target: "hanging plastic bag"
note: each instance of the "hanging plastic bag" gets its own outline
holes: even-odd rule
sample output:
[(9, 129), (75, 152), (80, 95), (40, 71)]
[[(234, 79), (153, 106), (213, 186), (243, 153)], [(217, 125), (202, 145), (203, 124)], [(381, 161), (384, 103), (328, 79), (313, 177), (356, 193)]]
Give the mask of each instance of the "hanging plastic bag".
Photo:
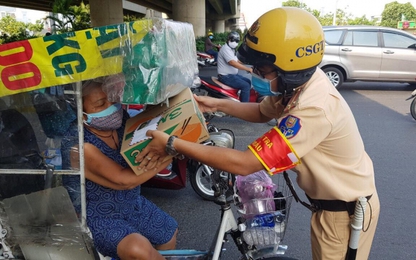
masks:
[(272, 181), (268, 174), (263, 170), (262, 170), (246, 176), (237, 176), (235, 184), (236, 192), (236, 197), (238, 197), (240, 209), (239, 208), (240, 213), (241, 213), (247, 217), (259, 214), (275, 211), (274, 194), (276, 190), (276, 185)]

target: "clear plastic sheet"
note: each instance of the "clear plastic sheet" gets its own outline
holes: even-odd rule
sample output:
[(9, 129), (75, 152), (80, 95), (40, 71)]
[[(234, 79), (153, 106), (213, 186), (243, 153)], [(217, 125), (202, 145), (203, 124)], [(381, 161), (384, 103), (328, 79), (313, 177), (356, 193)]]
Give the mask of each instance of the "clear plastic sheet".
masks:
[(18, 256), (20, 253), (27, 259), (94, 259), (92, 247), (92, 240), (86, 234), (82, 228), (73, 208), (66, 189), (62, 187), (58, 187), (25, 195), (21, 195), (11, 198), (3, 200), (2, 205), (8, 217), (2, 222), (11, 228), (13, 236), (12, 243), (12, 247), (16, 249), (17, 245), (21, 250), (14, 250)]
[(180, 92), (186, 87), (193, 87), (198, 77), (198, 69), (195, 57), (196, 49), (194, 34), (191, 24), (171, 21), (162, 19), (153, 19), (153, 28), (143, 37), (142, 41), (126, 53), (126, 62), (128, 63), (123, 65), (123, 71), (126, 77), (126, 85), (124, 91), (122, 102), (128, 104), (158, 104), (170, 97), (174, 96)]
[(0, 83), (0, 97), (10, 95), (89, 80), (111, 75), (122, 74), (125, 78), (125, 86), (123, 90), (117, 88), (108, 90), (112, 100), (118, 99), (127, 104), (158, 104), (177, 94), (186, 87), (192, 87), (198, 83), (198, 69), (195, 57), (196, 49), (194, 33), (191, 24), (166, 20), (161, 18), (152, 18), (127, 23), (112, 25), (38, 38), (1, 45), (0, 50), (4, 66), (0, 66), (0, 71), (3, 79)]
[[(4, 54), (3, 59), (9, 59), (11, 65), (7, 67), (0, 66), (0, 70), (9, 81), (0, 81), (0, 202), (0, 209), (6, 209), (0, 216), (0, 223), (6, 225), (8, 231), (7, 242), (13, 241), (13, 250), (20, 247), (23, 255), (31, 259), (48, 259), (43, 253), (56, 256), (49, 259), (90, 259), (84, 249), (91, 253), (87, 234), (80, 228), (80, 210), (81, 202), (80, 177), (76, 172), (81, 170), (79, 165), (72, 165), (69, 159), (72, 155), (78, 161), (81, 153), (78, 149), (80, 131), (83, 126), (78, 124), (77, 112), (82, 104), (77, 99), (76, 83), (82, 85), (91, 80), (103, 82), (103, 88), (110, 101), (133, 105), (161, 104), (187, 87), (195, 87), (199, 80), (197, 63), (195, 59), (195, 39), (191, 24), (177, 22), (156, 18), (123, 24), (97, 28), (17, 42), (0, 46), (0, 53)], [(29, 79), (11, 73), (19, 70), (11, 70), (17, 57), (21, 58), (32, 57), (29, 68), (37, 68), (32, 71), (25, 71), (21, 74), (33, 76)], [(46, 189), (45, 172), (51, 163), (55, 170), (52, 192)], [(29, 174), (19, 174), (23, 172), (34, 171)]]

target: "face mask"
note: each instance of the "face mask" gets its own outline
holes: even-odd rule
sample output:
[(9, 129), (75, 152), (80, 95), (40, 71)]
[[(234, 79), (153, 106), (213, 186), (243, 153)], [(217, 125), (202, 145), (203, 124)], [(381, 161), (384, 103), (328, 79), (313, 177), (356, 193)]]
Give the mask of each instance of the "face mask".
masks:
[(230, 48), (235, 49), (238, 45), (238, 43), (233, 41), (230, 41), (228, 44)]
[(115, 130), (117, 129), (122, 125), (123, 111), (120, 103), (117, 103), (110, 106), (106, 109), (97, 113), (88, 114), (86, 113), (83, 114), (87, 116), (87, 118), (83, 123), (98, 130), (106, 131), (111, 130)]
[(213, 36), (209, 36), (209, 39), (213, 39)]
[(267, 78), (262, 78), (256, 74), (254, 73), (253, 72), (251, 83), (255, 91), (256, 90), (260, 95), (267, 96), (276, 96), (282, 94), (279, 92), (271, 91), (271, 83), (272, 81), (277, 79), (277, 77), (271, 80), (265, 79)]

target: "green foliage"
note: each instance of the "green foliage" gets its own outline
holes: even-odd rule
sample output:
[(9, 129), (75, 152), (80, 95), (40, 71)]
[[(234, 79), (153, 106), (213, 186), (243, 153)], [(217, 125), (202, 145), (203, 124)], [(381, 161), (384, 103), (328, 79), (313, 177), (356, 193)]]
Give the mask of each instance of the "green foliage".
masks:
[(312, 10), (305, 4), (304, 3), (297, 0), (287, 0), (289, 1), (282, 2), (282, 6), (291, 7), (295, 7), (300, 8), (312, 13)]
[(384, 9), (382, 15), (381, 25), (387, 27), (397, 28), (397, 23), (402, 20), (402, 19), (410, 21), (415, 20), (416, 16), (416, 11), (414, 7), (409, 2), (405, 4), (401, 4), (396, 1), (386, 4)]
[(124, 23), (125, 22), (132, 22), (144, 19), (140, 17), (135, 15), (128, 15), (130, 14), (123, 16)]
[(377, 22), (375, 18), (371, 20), (368, 19), (364, 16), (360, 17), (359, 17), (351, 19), (348, 20), (348, 24), (351, 25), (376, 25), (376, 21)]
[(55, 33), (59, 34), (66, 33), (72, 31), (87, 29), (91, 27), (90, 8), (88, 4), (86, 6), (82, 1), (79, 6), (75, 5), (72, 5), (73, 0), (55, 0), (52, 7), (53, 15), (47, 17), (44, 19), (51, 19), (54, 23), (54, 29)]
[[(283, 6), (297, 7), (305, 10), (309, 12), (316, 17), (322, 26), (333, 25), (334, 15), (333, 13), (329, 13), (324, 15), (323, 16), (319, 10), (309, 8), (307, 5), (297, 0), (289, 0), (282, 3), (282, 7)], [(336, 20), (335, 18), (336, 25), (375, 25), (376, 20), (368, 20), (365, 16), (358, 18), (353, 18), (352, 14), (348, 13), (341, 9), (337, 9), (336, 12)]]
[(40, 36), (40, 33), (43, 28), (41, 21), (36, 21), (36, 24), (26, 23), (18, 21), (13, 17), (9, 16), (4, 16), (0, 21), (0, 44), (23, 40)]
[(330, 13), (322, 16), (317, 17), (318, 20), (322, 26), (326, 26), (334, 24), (333, 23), (333, 15), (334, 14)]
[[(72, 4), (74, 0), (55, 0), (53, 7), (53, 15), (47, 17), (55, 22), (55, 33), (65, 33), (70, 31), (74, 31), (87, 29), (91, 27), (90, 6), (82, 1), (79, 6)], [(139, 16), (129, 14), (122, 17), (125, 22), (129, 22), (144, 19)], [(59, 18), (59, 13), (62, 18)]]
[[(214, 44), (219, 45), (224, 45), (227, 41), (228, 34), (231, 32), (225, 32), (223, 33), (213, 33), (214, 38), (211, 40)], [(206, 37), (204, 36), (202, 37), (197, 37), (196, 40), (196, 47), (197, 51), (204, 52), (205, 45), (205, 41)], [(234, 30), (240, 34), (240, 39), (242, 39), (242, 38), (246, 32), (247, 31), (242, 32), (240, 29), (236, 29), (238, 30)]]

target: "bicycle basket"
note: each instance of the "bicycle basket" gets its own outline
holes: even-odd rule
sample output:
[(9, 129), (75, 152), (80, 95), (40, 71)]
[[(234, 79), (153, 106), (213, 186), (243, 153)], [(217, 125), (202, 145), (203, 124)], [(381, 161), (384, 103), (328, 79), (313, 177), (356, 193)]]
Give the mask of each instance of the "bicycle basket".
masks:
[(259, 247), (268, 246), (272, 245), (277, 247), (283, 239), (286, 229), (289, 217), (290, 209), (293, 196), (284, 179), (283, 175), (278, 175), (273, 177), (273, 181), (277, 187), (274, 193), (274, 198), (253, 199), (243, 202), (236, 202), (236, 206), (238, 207), (238, 211), (244, 221), (245, 229), (243, 233), (243, 238), (248, 245)]

